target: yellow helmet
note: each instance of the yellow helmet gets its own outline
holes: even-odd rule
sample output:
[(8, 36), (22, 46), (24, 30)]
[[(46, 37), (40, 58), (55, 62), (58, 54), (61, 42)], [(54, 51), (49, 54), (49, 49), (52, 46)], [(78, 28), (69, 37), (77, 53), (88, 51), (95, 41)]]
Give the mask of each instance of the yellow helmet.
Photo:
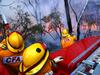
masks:
[(67, 29), (63, 29), (62, 33), (62, 37), (69, 37), (69, 34)]
[(23, 50), (24, 48), (24, 42), (22, 36), (21, 37), (20, 33), (16, 32), (13, 32), (9, 34), (6, 39), (8, 49), (12, 52), (19, 52)]
[[(49, 55), (49, 52), (45, 49), (41, 43), (36, 43), (31, 45), (25, 49), (22, 57), (23, 61), (20, 65), (20, 72), (22, 72), (22, 67), (24, 72), (31, 67), (33, 68), (26, 74), (28, 74), (30, 75), (32, 72), (32, 74), (36, 74), (37, 72), (41, 70), (42, 66), (43, 67), (47, 60)], [(23, 64), (22, 65), (22, 63), (23, 63)]]

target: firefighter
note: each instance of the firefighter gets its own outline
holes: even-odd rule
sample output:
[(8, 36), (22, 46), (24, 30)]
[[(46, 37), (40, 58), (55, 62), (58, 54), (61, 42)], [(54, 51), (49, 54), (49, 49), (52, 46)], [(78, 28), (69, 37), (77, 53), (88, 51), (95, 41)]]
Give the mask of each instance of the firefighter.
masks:
[(17, 75), (18, 71), (18, 66), (20, 63), (21, 61), (22, 63), (22, 55), (24, 47), (24, 43), (23, 38), (20, 33), (16, 32), (13, 32), (9, 34), (6, 38), (6, 39), (3, 40), (0, 44), (0, 61), (15, 73), (15, 75)]
[(23, 60), (21, 64), (20, 65), (19, 70), (20, 68), (20, 72), (19, 75), (35, 75), (33, 74), (38, 75), (53, 75), (53, 72), (51, 68), (53, 64), (54, 65), (59, 62), (64, 60), (63, 59), (61, 56), (59, 56), (57, 57), (52, 60), (49, 59), (49, 52), (46, 48), (44, 44), (38, 43), (36, 43), (31, 45), (25, 49), (22, 57)]
[(69, 34), (67, 29), (63, 29), (62, 34), (61, 44), (62, 48), (65, 48), (70, 46), (75, 42), (76, 38), (76, 36), (72, 35)]

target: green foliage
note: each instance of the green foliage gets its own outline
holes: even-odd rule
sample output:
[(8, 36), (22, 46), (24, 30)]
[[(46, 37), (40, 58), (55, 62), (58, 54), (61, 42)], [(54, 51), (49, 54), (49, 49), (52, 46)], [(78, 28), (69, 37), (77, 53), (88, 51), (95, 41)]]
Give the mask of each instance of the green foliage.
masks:
[(50, 15), (51, 19), (56, 23), (59, 24), (60, 22), (60, 13), (58, 12), (52, 12)]
[(43, 31), (42, 25), (41, 24), (37, 24), (35, 25), (28, 30), (30, 30), (34, 33), (40, 33), (40, 35)]

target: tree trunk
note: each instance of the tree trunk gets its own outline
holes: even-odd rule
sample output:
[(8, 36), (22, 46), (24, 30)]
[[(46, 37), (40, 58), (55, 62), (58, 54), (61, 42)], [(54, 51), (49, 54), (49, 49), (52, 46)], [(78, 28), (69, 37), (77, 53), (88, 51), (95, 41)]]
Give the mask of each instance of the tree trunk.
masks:
[(70, 33), (72, 33), (72, 27), (70, 15), (69, 11), (69, 7), (68, 0), (64, 0), (65, 6), (66, 16), (68, 24), (69, 32)]
[(80, 25), (78, 21), (77, 28), (77, 40), (81, 39), (80, 38)]

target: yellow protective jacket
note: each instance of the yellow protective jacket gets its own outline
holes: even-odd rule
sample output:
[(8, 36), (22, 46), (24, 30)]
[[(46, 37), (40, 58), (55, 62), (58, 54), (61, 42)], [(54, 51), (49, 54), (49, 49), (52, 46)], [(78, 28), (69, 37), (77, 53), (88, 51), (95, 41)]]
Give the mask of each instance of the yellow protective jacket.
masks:
[(52, 65), (50, 60), (49, 61), (48, 59), (46, 63), (43, 67), (36, 75), (44, 75), (49, 72), (51, 71), (51, 69)]
[[(32, 69), (29, 71), (30, 75), (44, 75), (49, 72), (52, 71), (52, 65), (51, 60), (48, 59), (47, 61), (41, 69), (40, 71), (37, 72), (39, 73), (33, 74)], [(17, 75), (29, 75), (27, 71), (25, 74), (20, 73)], [(34, 68), (33, 67), (33, 69), (34, 69)]]
[(65, 48), (70, 46), (75, 42), (76, 38), (75, 36), (72, 36), (68, 37), (62, 37), (61, 42), (62, 49), (63, 48)]
[[(23, 51), (19, 53), (15, 53), (10, 51), (9, 50), (4, 48), (6, 45), (6, 43), (4, 39), (0, 44), (0, 61), (10, 69), (16, 74), (14, 75), (18, 75), (17, 74), (19, 70), (19, 64), (21, 63), (22, 59), (22, 55)], [(3, 46), (3, 47), (2, 48), (2, 46)]]

